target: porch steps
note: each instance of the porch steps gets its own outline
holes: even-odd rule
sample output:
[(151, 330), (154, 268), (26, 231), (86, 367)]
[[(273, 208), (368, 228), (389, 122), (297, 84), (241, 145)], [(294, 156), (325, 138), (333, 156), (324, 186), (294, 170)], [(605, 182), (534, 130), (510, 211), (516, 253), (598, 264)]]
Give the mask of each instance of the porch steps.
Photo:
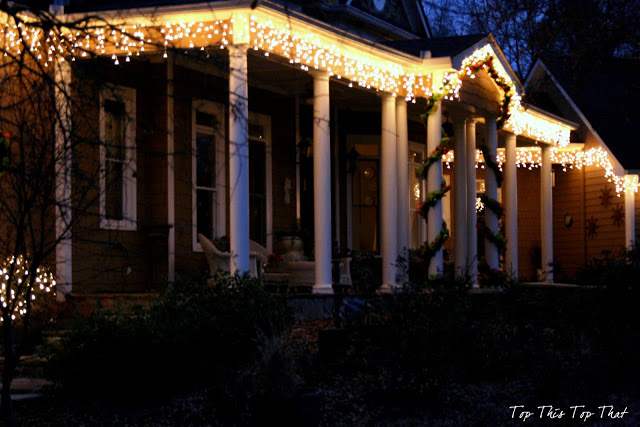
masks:
[[(17, 401), (41, 398), (43, 395), (42, 389), (52, 383), (44, 378), (45, 374), (45, 368), (48, 361), (48, 355), (51, 350), (60, 346), (66, 330), (52, 330), (43, 333), (43, 343), (35, 347), (35, 353), (21, 356), (11, 388), (12, 400)], [(0, 356), (0, 373), (4, 368), (5, 358)], [(0, 391), (3, 387), (2, 383), (0, 380)]]

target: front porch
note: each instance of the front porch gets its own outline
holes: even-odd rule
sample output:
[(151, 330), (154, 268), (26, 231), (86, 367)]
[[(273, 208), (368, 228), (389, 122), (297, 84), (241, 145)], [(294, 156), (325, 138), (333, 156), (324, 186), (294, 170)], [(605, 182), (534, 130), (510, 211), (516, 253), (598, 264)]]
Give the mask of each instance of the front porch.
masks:
[[(314, 293), (331, 293), (331, 261), (335, 254), (355, 250), (375, 252), (381, 257), (381, 278), (384, 292), (398, 284), (397, 259), (405, 250), (425, 248), (430, 252), (428, 275), (444, 272), (444, 249), (448, 249), (457, 275), (465, 273), (477, 284), (478, 259), (482, 256), (490, 269), (501, 269), (514, 277), (537, 276), (553, 281), (554, 244), (553, 165), (590, 166), (592, 158), (583, 155), (583, 146), (565, 148), (574, 125), (545, 112), (520, 106), (521, 87), (492, 37), (459, 40), (459, 49), (434, 58), (425, 41), (415, 42), (418, 52), (370, 44), (361, 39), (325, 29), (302, 15), (267, 4), (254, 10), (227, 9), (214, 21), (207, 21), (200, 10), (190, 24), (171, 23), (172, 12), (168, 12), (166, 26), (123, 24), (123, 33), (132, 25), (135, 33), (154, 41), (163, 40), (165, 49), (135, 41), (126, 50), (141, 53), (140, 57), (126, 56), (129, 67), (153, 70), (157, 77), (153, 101), (138, 96), (138, 110), (153, 111), (153, 122), (167, 129), (147, 139), (155, 155), (145, 161), (146, 175), (139, 180), (151, 190), (141, 205), (150, 224), (166, 226), (166, 272), (169, 280), (203, 266), (197, 233), (213, 238), (229, 236), (230, 271), (250, 271), (249, 240), (256, 240), (272, 252), (279, 252), (278, 235), (293, 228), (307, 233), (306, 255), (314, 259)], [(73, 261), (61, 247), (58, 256), (64, 283), (81, 283), (85, 279), (72, 268)], [(99, 45), (118, 62), (118, 32), (111, 38), (98, 38)], [(136, 86), (136, 77), (120, 78), (115, 71), (103, 73), (121, 85)], [(626, 181), (605, 167), (605, 177), (614, 180), (618, 193)], [(491, 202), (478, 221), (478, 193)], [(451, 146), (442, 146), (443, 124), (453, 131)], [(414, 174), (426, 161), (430, 165), (419, 179)], [(494, 208), (501, 201), (504, 205), (504, 221)], [(632, 224), (633, 210), (625, 210), (626, 224)], [(443, 178), (452, 191), (443, 197)], [(482, 225), (484, 238), (475, 232), (478, 223)], [(633, 229), (625, 231), (625, 241), (634, 235)], [(122, 269), (129, 274), (131, 256)], [(416, 213), (423, 210), (426, 226)], [(446, 155), (433, 162), (433, 153)], [(504, 189), (498, 189), (504, 172)]]

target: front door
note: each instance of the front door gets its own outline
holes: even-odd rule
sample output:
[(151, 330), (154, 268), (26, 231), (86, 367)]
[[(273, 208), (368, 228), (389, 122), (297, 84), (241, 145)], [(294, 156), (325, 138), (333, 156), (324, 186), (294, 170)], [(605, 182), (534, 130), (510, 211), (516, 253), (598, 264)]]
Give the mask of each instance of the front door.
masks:
[(248, 130), (249, 140), (249, 205), (250, 239), (256, 241), (270, 250), (272, 245), (271, 236), (271, 170), (270, 133), (270, 117), (260, 114), (250, 113)]
[(354, 249), (362, 251), (377, 251), (379, 247), (378, 235), (379, 225), (379, 212), (378, 208), (379, 196), (378, 186), (379, 172), (379, 159), (360, 159), (357, 164), (356, 170), (353, 176), (353, 239)]

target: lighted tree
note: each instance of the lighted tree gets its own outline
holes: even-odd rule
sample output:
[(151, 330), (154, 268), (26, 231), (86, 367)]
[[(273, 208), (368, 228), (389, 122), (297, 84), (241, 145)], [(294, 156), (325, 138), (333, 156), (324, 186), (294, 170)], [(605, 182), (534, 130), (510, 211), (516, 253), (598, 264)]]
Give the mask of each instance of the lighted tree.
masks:
[[(100, 142), (98, 125), (87, 112), (89, 103), (95, 103), (95, 99), (78, 95), (89, 82), (76, 81), (73, 89), (64, 75), (71, 72), (63, 58), (55, 55), (56, 42), (74, 30), (81, 31), (96, 24), (95, 17), (64, 24), (50, 13), (32, 10), (3, 1), (0, 5), (0, 22), (4, 30), (0, 46), (0, 167), (0, 282), (3, 351), (5, 359), (2, 375), (2, 417), (7, 426), (16, 424), (10, 397), (11, 385), (29, 334), (30, 317), (33, 304), (38, 302), (38, 293), (54, 293), (56, 281), (48, 267), (56, 266), (56, 250), (72, 237), (82, 213), (93, 212), (100, 196), (99, 162), (83, 159), (84, 153), (94, 153)], [(76, 167), (80, 161), (83, 167)]]

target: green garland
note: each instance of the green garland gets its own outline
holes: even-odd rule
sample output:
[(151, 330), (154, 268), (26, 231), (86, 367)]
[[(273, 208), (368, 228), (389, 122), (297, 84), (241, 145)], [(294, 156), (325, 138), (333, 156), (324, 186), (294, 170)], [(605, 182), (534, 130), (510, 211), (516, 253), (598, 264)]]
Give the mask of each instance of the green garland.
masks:
[(420, 250), (422, 257), (425, 261), (425, 264), (427, 267), (430, 260), (443, 246), (445, 241), (449, 238), (450, 234), (445, 222), (443, 222), (441, 229), (439, 233), (436, 237), (430, 244), (424, 243)]
[[(464, 64), (455, 79), (449, 76), (445, 76), (441, 89), (427, 98), (427, 103), (421, 118), (426, 129), (428, 116), (436, 112), (440, 101), (451, 93), (454, 84), (468, 68), (474, 74), (485, 68), (490, 76), (503, 92), (503, 96), (500, 107), (500, 115), (496, 121), (498, 131), (502, 128), (510, 116), (509, 107), (514, 91), (514, 85), (500, 76), (494, 64), (494, 57), (488, 53), (486, 57), (471, 64)], [(441, 161), (442, 157), (447, 154), (450, 149), (450, 136), (453, 136), (453, 131), (449, 134), (443, 125), (441, 142), (416, 171), (416, 176), (420, 179), (426, 179), (430, 167), (437, 162)], [(442, 247), (450, 234), (444, 221), (440, 232), (432, 242), (422, 246), (421, 252), (427, 266), (431, 259)], [(443, 181), (441, 189), (432, 191), (428, 194), (425, 201), (417, 207), (422, 217), (426, 220), (428, 216), (428, 210), (435, 206), (451, 188)], [(487, 165), (494, 173), (498, 186), (501, 186), (503, 178), (495, 159), (488, 152), (487, 146), (480, 146)], [(485, 234), (488, 240), (502, 250), (506, 244), (506, 238), (500, 232), (493, 232), (485, 225)], [(501, 219), (504, 210), (497, 200), (489, 199), (486, 195), (481, 195), (484, 204)]]
[(494, 199), (490, 199), (486, 194), (482, 193), (479, 197), (484, 205), (493, 212), (494, 212), (498, 219), (503, 218), (504, 212), (502, 205), (498, 201)]
[(434, 190), (428, 193), (425, 199), (425, 201), (418, 205), (417, 209), (426, 221), (428, 217), (428, 210), (436, 205), (439, 200), (443, 198), (446, 193), (451, 189), (451, 186), (447, 185), (443, 179), (440, 190)]
[[(441, 162), (442, 157), (450, 151), (451, 147), (451, 136), (453, 136), (453, 132), (451, 128), (443, 124), (441, 134), (441, 139), (438, 147), (430, 153), (421, 166), (416, 171), (416, 176), (420, 179), (426, 179), (430, 167), (437, 162)], [(421, 254), (426, 266), (430, 263), (431, 258), (441, 249), (445, 242), (449, 238), (450, 233), (444, 221), (440, 232), (431, 243), (425, 242), (421, 249)], [(437, 204), (451, 188), (443, 178), (440, 190), (434, 190), (428, 193), (424, 202), (418, 206), (418, 210), (426, 222), (428, 219), (428, 211)], [(430, 101), (425, 109), (425, 115), (431, 114), (437, 110), (437, 100), (432, 103)], [(423, 122), (426, 128), (427, 119), (423, 117)], [(443, 95), (436, 99), (441, 99)]]
[(439, 145), (429, 155), (425, 160), (421, 166), (416, 169), (416, 177), (419, 179), (427, 179), (427, 173), (429, 168), (434, 164), (441, 161), (443, 156), (444, 156), (450, 151), (451, 147), (451, 141), (443, 126), (441, 139)]
[(503, 180), (503, 176), (499, 166), (493, 154), (489, 153), (489, 147), (485, 144), (481, 144), (479, 147), (484, 157), (486, 166), (492, 170), (494, 174), (498, 188), (500, 188), (502, 184)]
[[(487, 146), (483, 144), (480, 147), (484, 157), (486, 165), (493, 171), (496, 179), (497, 186), (500, 187), (503, 180), (503, 176), (496, 161), (492, 155), (490, 154)], [(492, 231), (486, 224), (482, 224), (482, 230), (485, 237), (501, 251), (505, 248), (507, 241), (506, 237), (498, 231)], [(479, 195), (479, 197), (487, 210), (491, 210), (500, 221), (504, 214), (503, 206), (497, 200), (490, 198), (484, 193)]]
[(503, 91), (503, 96), (500, 107), (500, 115), (497, 119), (497, 128), (498, 130), (502, 129), (507, 120), (510, 118), (509, 110), (509, 106), (514, 93), (514, 84), (506, 80), (500, 76), (494, 64), (494, 57), (488, 53), (485, 58), (478, 61), (472, 64), (467, 65), (463, 65), (463, 69), (467, 68), (474, 74), (484, 68), (497, 85)]

